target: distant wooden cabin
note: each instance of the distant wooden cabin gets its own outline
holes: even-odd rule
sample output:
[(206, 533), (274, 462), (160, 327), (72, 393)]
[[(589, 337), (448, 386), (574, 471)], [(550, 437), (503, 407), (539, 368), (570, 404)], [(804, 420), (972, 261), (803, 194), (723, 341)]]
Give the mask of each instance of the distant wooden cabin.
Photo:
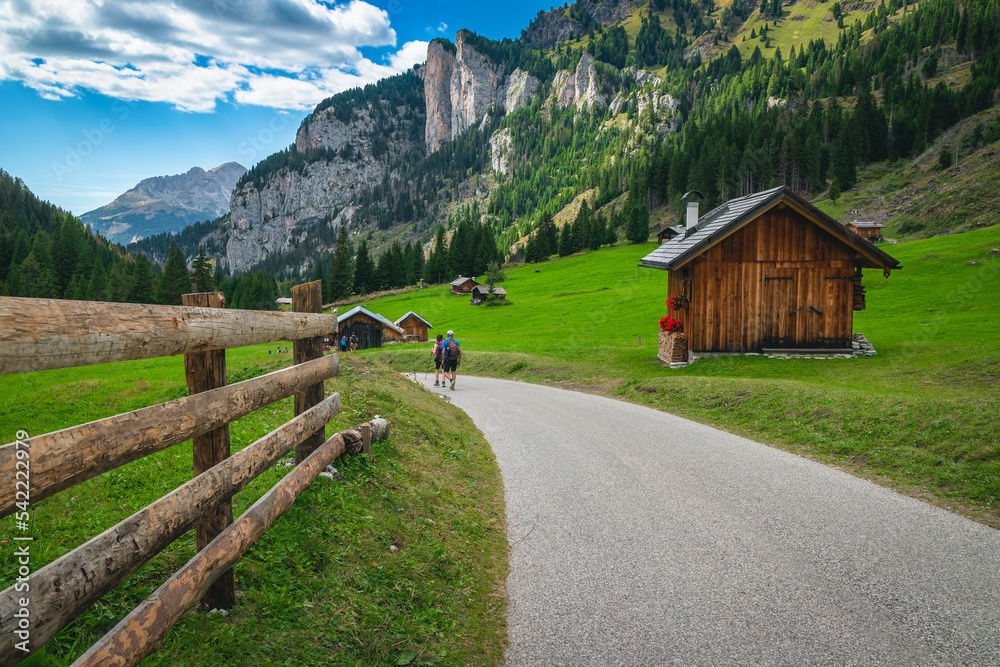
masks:
[(349, 338), (355, 334), (359, 339), (358, 349), (378, 348), (391, 341), (401, 341), (404, 334), (403, 330), (390, 321), (378, 314), (370, 311), (360, 305), (338, 316), (338, 327), (340, 336)]
[[(472, 290), (471, 305), (477, 305), (483, 302), (489, 294), (489, 287), (485, 285), (477, 285)], [(503, 287), (495, 285), (493, 293), (494, 295), (502, 298), (506, 298), (507, 294)]]
[(887, 278), (891, 270), (900, 268), (899, 262), (783, 186), (730, 201), (699, 218), (698, 223), (644, 257), (639, 265), (669, 271), (668, 294), (685, 294), (691, 299), (687, 307), (669, 313), (681, 322), (691, 350), (698, 352), (758, 352), (771, 349), (851, 349), (854, 310), (864, 309), (864, 289), (861, 285), (862, 268), (882, 269)]
[(460, 276), (460, 277), (450, 282), (451, 287), (450, 292), (453, 294), (467, 294), (471, 293), (472, 289), (479, 284), (473, 277), (464, 277)]
[(403, 330), (403, 335), (405, 340), (413, 340), (417, 342), (426, 342), (428, 339), (428, 330), (434, 328), (431, 324), (412, 311), (410, 311), (395, 321), (395, 325)]
[(882, 238), (881, 230), (884, 228), (884, 224), (871, 221), (854, 221), (845, 223), (846, 228), (863, 238), (873, 242), (879, 242)]
[(657, 233), (657, 240), (660, 245), (672, 239), (684, 231), (684, 227), (676, 227), (666, 226)]

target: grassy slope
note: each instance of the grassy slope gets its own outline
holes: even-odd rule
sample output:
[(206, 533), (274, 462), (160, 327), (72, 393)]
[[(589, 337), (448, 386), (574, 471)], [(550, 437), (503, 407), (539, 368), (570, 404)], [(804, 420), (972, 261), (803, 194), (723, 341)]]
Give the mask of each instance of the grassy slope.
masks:
[[(146, 660), (149, 665), (290, 664), (393, 664), (401, 656), (414, 655), (413, 664), (501, 664), (506, 637), (503, 588), (506, 575), (506, 546), (501, 480), (491, 451), (469, 418), (377, 363), (355, 357), (343, 362), (340, 377), (327, 382), (327, 392), (340, 392), (344, 411), (327, 430), (329, 434), (380, 413), (394, 422), (391, 440), (375, 444), (376, 458), (372, 466), (360, 458), (336, 462), (346, 481), (316, 480), (236, 567), (238, 604), (228, 617), (190, 612), (171, 630), (163, 649)], [(0, 420), (7, 441), (19, 427), (36, 434), (184, 395), (183, 363), (177, 357), (0, 377)], [(190, 479), (191, 446), (184, 443), (80, 485), (32, 506), (33, 571)], [(37, 664), (68, 664), (190, 558), (194, 549), (193, 532), (184, 536), (56, 637)], [(232, 424), (232, 449), (239, 450), (291, 417), (290, 397)], [(230, 381), (243, 379), (289, 363), (290, 354), (274, 358), (261, 346), (229, 351)], [(289, 470), (277, 465), (235, 496), (235, 513), (240, 514)], [(2, 552), (3, 588), (12, 583), (13, 549)], [(11, 519), (6, 519), (4, 539), (12, 533)]]
[[(700, 361), (680, 371), (667, 371), (656, 359), (656, 320), (665, 313), (666, 273), (636, 268), (636, 263), (653, 245), (627, 246), (511, 269), (504, 285), (514, 306), (479, 309), (437, 287), (368, 304), (391, 318), (412, 309), (429, 319), (441, 331), (455, 329), (466, 350), (465, 372), (561, 384), (644, 403), (827, 461), (916, 495), (925, 495), (999, 527), (1000, 471), (1000, 399), (995, 391), (1000, 373), (1000, 258), (988, 252), (1000, 246), (1000, 228), (995, 228), (890, 246), (905, 268), (887, 280), (871, 272), (865, 277), (869, 291), (868, 310), (856, 313), (855, 330), (866, 334), (879, 351), (878, 357), (843, 360), (774, 360), (761, 357), (730, 357)], [(423, 347), (399, 346), (382, 352), (403, 369), (429, 369), (429, 355)]]
[[(1000, 192), (994, 185), (1000, 177), (1000, 143), (988, 144), (970, 152), (962, 147), (977, 125), (986, 125), (1000, 114), (1000, 109), (992, 108), (962, 121), (946, 132), (921, 155), (908, 163), (897, 165), (880, 163), (859, 171), (859, 183), (835, 202), (825, 199), (817, 203), (822, 210), (839, 219), (874, 219), (887, 223), (885, 234), (889, 236), (928, 236), (955, 229), (968, 229), (997, 223), (1000, 206)], [(940, 154), (945, 148), (958, 158), (950, 168), (942, 171), (937, 164)]]

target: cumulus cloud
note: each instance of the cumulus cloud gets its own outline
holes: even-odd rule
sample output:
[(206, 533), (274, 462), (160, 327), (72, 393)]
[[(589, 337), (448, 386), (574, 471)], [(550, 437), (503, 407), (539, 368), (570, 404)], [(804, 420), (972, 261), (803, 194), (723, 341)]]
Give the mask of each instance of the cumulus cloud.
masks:
[(334, 6), (317, 0), (11, 0), (0, 14), (0, 80), (19, 80), (47, 99), (61, 99), (88, 90), (123, 99), (167, 102), (184, 111), (211, 112), (219, 100), (287, 109), (307, 109), (331, 94), (403, 71), (426, 58), (426, 42), (408, 42), (378, 62), (362, 56), (361, 47), (395, 48), (397, 39), (386, 12), (362, 0)]

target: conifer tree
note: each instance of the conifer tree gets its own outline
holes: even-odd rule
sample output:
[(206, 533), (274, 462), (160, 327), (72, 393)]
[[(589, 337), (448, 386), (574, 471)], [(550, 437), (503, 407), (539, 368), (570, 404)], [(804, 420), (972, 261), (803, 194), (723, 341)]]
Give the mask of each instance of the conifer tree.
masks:
[(563, 225), (560, 233), (558, 249), (558, 254), (562, 257), (568, 256), (574, 252), (573, 245), (572, 225), (568, 222)]
[(156, 277), (146, 256), (138, 253), (133, 263), (132, 272), (127, 297), (128, 302), (152, 304), (156, 302), (157, 284)]
[(199, 244), (199, 252), (193, 263), (190, 278), (196, 292), (209, 292), (217, 289), (217, 284), (212, 269), (211, 263), (206, 254), (203, 246)]
[(629, 222), (626, 231), (626, 238), (633, 243), (643, 243), (647, 241), (650, 232), (649, 225), (649, 213), (646, 205), (639, 205), (632, 208), (630, 214)]
[(335, 249), (331, 262), (329, 281), (330, 285), (330, 300), (335, 301), (347, 297), (353, 289), (353, 248), (345, 227), (340, 228)]
[(182, 250), (176, 245), (175, 241), (171, 239), (167, 260), (164, 266), (164, 271), (159, 283), (159, 303), (167, 305), (182, 305), (182, 295), (191, 292), (190, 278), (185, 258)]
[(374, 290), (375, 270), (374, 265), (369, 255), (368, 245), (366, 239), (362, 239), (358, 247), (357, 256), (355, 260), (354, 287), (355, 294), (366, 294)]

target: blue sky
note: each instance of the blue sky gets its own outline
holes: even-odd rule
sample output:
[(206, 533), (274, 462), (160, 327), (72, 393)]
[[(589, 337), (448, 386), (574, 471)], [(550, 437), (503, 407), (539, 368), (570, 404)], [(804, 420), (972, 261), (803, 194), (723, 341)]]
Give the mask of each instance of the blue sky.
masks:
[(517, 37), (539, 10), (552, 4), (528, 0), (489, 3), (430, 0), (355, 0), (337, 3), (308, 0), (8, 0), (0, 14), (0, 168), (23, 179), (34, 193), (79, 215), (107, 203), (145, 177), (182, 173), (195, 165), (208, 169), (233, 160), (247, 167), (291, 143), (302, 118), (318, 102), (331, 94), (402, 71), (425, 58), (426, 42), (437, 35), (453, 39), (458, 28), (467, 28), (492, 38)]

